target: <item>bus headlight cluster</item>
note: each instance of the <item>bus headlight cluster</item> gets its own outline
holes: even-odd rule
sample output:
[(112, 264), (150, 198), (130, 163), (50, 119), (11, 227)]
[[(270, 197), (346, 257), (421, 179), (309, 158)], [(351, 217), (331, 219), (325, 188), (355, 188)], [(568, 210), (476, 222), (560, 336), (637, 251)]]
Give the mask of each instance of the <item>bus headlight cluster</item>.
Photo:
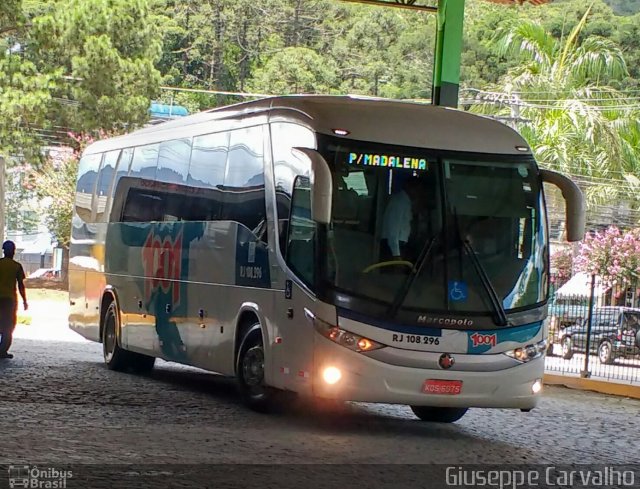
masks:
[(313, 322), (316, 330), (323, 336), (340, 345), (350, 349), (356, 352), (365, 352), (381, 348), (386, 346), (367, 338), (347, 331), (334, 325), (332, 325), (315, 317)]
[(524, 347), (509, 351), (505, 352), (505, 354), (521, 362), (525, 363), (535, 359), (539, 358), (543, 355), (546, 350), (547, 343), (545, 339), (535, 344), (528, 345)]

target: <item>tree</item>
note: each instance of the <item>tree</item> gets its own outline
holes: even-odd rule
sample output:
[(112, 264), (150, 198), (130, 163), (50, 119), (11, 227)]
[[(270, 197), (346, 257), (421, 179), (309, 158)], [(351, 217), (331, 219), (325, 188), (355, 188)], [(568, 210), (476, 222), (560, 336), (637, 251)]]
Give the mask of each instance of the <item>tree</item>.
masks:
[(564, 248), (557, 251), (550, 256), (550, 263), (552, 272), (551, 281), (556, 289), (566, 283), (571, 278), (573, 271), (573, 250), (570, 248)]
[[(528, 21), (519, 21), (498, 33), (495, 46), (501, 55), (521, 60), (522, 64), (510, 70), (500, 83), (499, 90), (513, 95), (502, 107), (502, 113), (512, 114), (515, 106), (519, 121), (518, 128), (531, 144), (540, 162), (565, 172), (597, 180), (601, 184), (587, 187), (587, 197), (591, 203), (625, 199), (635, 199), (635, 194), (625, 186), (614, 183), (624, 177), (633, 178), (639, 166), (638, 149), (630, 147), (627, 137), (635, 121), (624, 105), (625, 96), (610, 86), (610, 82), (621, 79), (628, 73), (621, 49), (612, 40), (597, 36), (582, 37), (592, 8), (587, 6), (579, 21), (566, 36), (557, 39), (539, 23)], [(496, 113), (494, 107), (484, 106), (480, 111)]]
[(49, 159), (44, 162), (33, 177), (36, 193), (46, 202), (45, 215), (45, 222), (48, 229), (61, 247), (68, 248), (70, 239), (72, 217), (75, 198), (75, 188), (79, 157), (78, 153), (74, 152), (70, 157), (58, 161)]
[(53, 92), (55, 96), (50, 113), (56, 124), (77, 131), (85, 131), (121, 129), (139, 126), (147, 120), (150, 101), (158, 92), (160, 77), (155, 65), (161, 54), (161, 37), (150, 9), (150, 0), (47, 0), (33, 18), (26, 55), (43, 73), (55, 73), (66, 77)]
[(36, 203), (33, 200), (33, 189), (25, 177), (27, 176), (27, 166), (13, 166), (5, 182), (6, 224), (8, 229), (14, 231), (20, 231), (24, 234), (27, 235), (37, 232), (40, 221)]
[[(154, 65), (160, 56), (161, 37), (149, 7), (152, 0), (34, 0), (24, 3), (20, 0), (3, 0), (0, 10), (0, 163), (18, 164), (25, 168), (39, 168), (50, 135), (63, 136), (68, 128), (81, 131), (131, 129), (147, 121), (150, 101), (158, 92), (160, 76)], [(58, 224), (50, 223), (51, 231), (60, 237), (59, 225), (67, 225), (68, 219)], [(43, 171), (46, 175), (50, 169), (45, 161)], [(55, 202), (67, 202), (56, 198)], [(0, 229), (4, 227), (0, 218)]]
[(329, 93), (335, 84), (336, 73), (334, 64), (328, 62), (311, 49), (299, 47), (290, 47), (284, 49), (272, 57), (263, 69), (257, 69), (249, 87), (255, 91), (278, 94), (313, 93)]
[(15, 154), (31, 156), (37, 154), (38, 138), (37, 129), (43, 126), (51, 99), (51, 91), (55, 85), (55, 79), (60, 73), (43, 73), (39, 71), (37, 65), (24, 57), (24, 47), (29, 27), (22, 12), (22, 0), (6, 0), (0, 6), (0, 157), (8, 157)]
[(610, 226), (606, 230), (593, 233), (587, 236), (581, 245), (579, 253), (576, 259), (576, 266), (580, 271), (601, 276), (603, 283), (609, 287), (618, 286), (628, 286), (636, 283), (640, 270), (640, 228), (633, 229), (624, 233), (615, 226)]

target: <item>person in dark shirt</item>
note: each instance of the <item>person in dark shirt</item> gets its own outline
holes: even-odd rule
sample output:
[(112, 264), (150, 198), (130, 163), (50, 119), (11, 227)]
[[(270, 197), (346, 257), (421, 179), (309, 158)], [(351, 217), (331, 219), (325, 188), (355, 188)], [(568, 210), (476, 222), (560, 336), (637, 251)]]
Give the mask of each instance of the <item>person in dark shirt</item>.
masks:
[(16, 247), (13, 241), (8, 240), (3, 243), (2, 247), (4, 254), (4, 258), (0, 259), (0, 359), (9, 359), (14, 357), (8, 351), (11, 345), (13, 333), (17, 320), (17, 303), (16, 284), (23, 301), (23, 306), (26, 311), (28, 309), (28, 305), (24, 283), (25, 274), (22, 265), (13, 259)]

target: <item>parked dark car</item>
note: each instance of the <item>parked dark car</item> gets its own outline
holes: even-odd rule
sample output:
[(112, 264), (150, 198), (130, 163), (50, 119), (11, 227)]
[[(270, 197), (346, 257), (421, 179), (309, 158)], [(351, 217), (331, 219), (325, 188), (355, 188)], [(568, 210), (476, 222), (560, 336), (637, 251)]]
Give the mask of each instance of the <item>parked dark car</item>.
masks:
[[(640, 309), (624, 307), (609, 306), (594, 309), (590, 339), (590, 353), (596, 353), (600, 361), (605, 364), (611, 364), (618, 358), (626, 358), (640, 354)], [(571, 359), (574, 353), (582, 353), (586, 351), (588, 321), (584, 320), (561, 331), (560, 342), (562, 349), (562, 356), (566, 359)]]
[(554, 345), (561, 345), (561, 340), (565, 333), (566, 329), (582, 323), (587, 318), (589, 306), (588, 307), (589, 298), (581, 296), (570, 296), (568, 297), (555, 297), (549, 302), (548, 309), (548, 344), (547, 355), (551, 357), (554, 353)]

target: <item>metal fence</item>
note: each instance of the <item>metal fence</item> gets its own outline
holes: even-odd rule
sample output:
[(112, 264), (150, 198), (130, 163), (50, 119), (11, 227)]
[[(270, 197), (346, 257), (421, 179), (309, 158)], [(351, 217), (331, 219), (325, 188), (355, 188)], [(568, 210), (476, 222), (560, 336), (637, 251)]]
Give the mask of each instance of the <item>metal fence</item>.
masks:
[(585, 284), (585, 293), (568, 295), (558, 293), (550, 300), (548, 313), (549, 343), (545, 367), (550, 372), (628, 383), (640, 383), (640, 308), (634, 307), (635, 294), (627, 290), (620, 291), (604, 290), (596, 284), (596, 277), (585, 277), (590, 283)]

